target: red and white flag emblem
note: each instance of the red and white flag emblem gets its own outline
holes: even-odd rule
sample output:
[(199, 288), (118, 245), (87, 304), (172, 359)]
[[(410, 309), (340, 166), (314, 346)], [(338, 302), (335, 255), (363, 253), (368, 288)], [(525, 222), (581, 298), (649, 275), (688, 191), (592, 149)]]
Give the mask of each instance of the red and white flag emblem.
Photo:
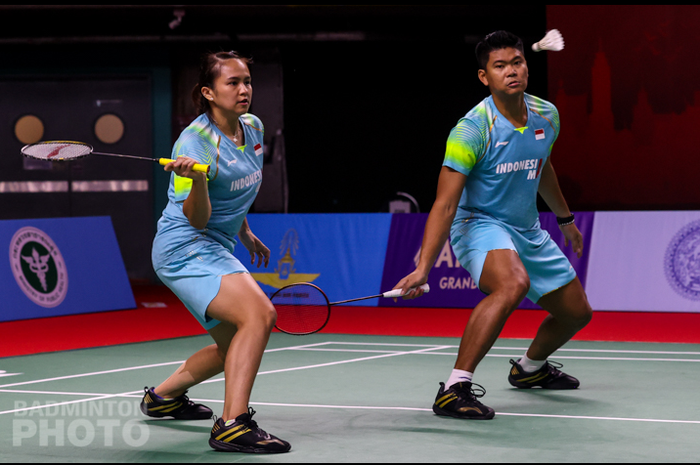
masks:
[(256, 144), (254, 147), (255, 154), (258, 156), (262, 155), (263, 154), (263, 150), (261, 144)]
[(540, 140), (545, 139), (545, 134), (544, 129), (536, 129), (535, 132), (535, 136), (536, 140)]

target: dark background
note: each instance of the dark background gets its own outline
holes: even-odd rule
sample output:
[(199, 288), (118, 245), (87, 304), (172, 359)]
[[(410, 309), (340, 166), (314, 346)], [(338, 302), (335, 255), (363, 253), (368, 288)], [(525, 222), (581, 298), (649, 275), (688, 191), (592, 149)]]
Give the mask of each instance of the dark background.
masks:
[[(497, 29), (509, 30), (523, 38), (530, 72), (528, 92), (554, 102), (560, 110), (562, 130), (553, 152), (553, 162), (570, 207), (574, 211), (700, 209), (699, 169), (696, 129), (700, 120), (699, 42), (694, 31), (700, 19), (700, 6), (296, 6), (284, 5), (248, 6), (69, 6), (8, 6), (0, 6), (0, 73), (6, 101), (14, 79), (30, 84), (54, 78), (147, 79), (151, 104), (150, 140), (109, 148), (116, 152), (144, 146), (141, 156), (168, 157), (178, 133), (196, 116), (189, 95), (195, 82), (201, 53), (234, 49), (253, 57), (253, 113), (261, 116), (266, 128), (265, 182), (252, 212), (385, 212), (398, 191), (413, 195), (423, 213), (432, 207), (447, 136), (458, 119), (489, 94), (477, 79), (474, 46), (483, 36)], [(140, 270), (148, 268), (148, 248), (165, 201), (168, 178), (158, 166), (147, 167), (153, 194), (138, 200), (131, 194), (104, 196), (105, 214), (112, 214), (120, 244), (138, 241), (142, 247), (124, 259), (132, 279), (145, 277)], [(57, 193), (40, 202), (38, 195), (0, 193), (0, 203), (14, 208), (0, 208), (0, 218), (81, 216), (79, 199)], [(22, 170), (18, 142), (12, 137), (12, 118), (6, 118), (0, 137), (0, 182), (42, 179), (40, 175)], [(77, 122), (83, 109), (69, 107), (73, 94), (42, 99), (43, 106), (55, 106), (51, 118)], [(561, 31), (567, 44), (563, 52), (532, 53), (530, 46), (553, 27)], [(129, 207), (129, 195), (146, 207), (150, 225), (118, 220), (109, 210)], [(99, 171), (86, 160), (81, 168), (57, 169), (42, 175), (47, 179), (65, 179)], [(110, 164), (109, 179), (124, 177), (136, 168)], [(185, 11), (179, 23), (171, 27), (178, 11)]]
[[(0, 7), (1, 50), (12, 54), (15, 67), (133, 66), (162, 65), (171, 69), (173, 88), (173, 142), (182, 124), (195, 116), (189, 100), (201, 52), (234, 49), (251, 56), (256, 63), (277, 60), (283, 70), (284, 130), (289, 189), (289, 212), (387, 212), (387, 203), (398, 190), (412, 194), (425, 212), (432, 204), (447, 135), (458, 119), (488, 94), (477, 79), (473, 49), (480, 38), (498, 28), (510, 30), (523, 38), (527, 46), (542, 37), (546, 29), (545, 6), (500, 8), (471, 6), (258, 6), (187, 6), (180, 8), (173, 6), (142, 7), (86, 6)], [(547, 96), (546, 54), (530, 54), (531, 93)], [(177, 8), (186, 11), (182, 21), (174, 30), (167, 27)], [(254, 92), (252, 112), (256, 111), (255, 63), (252, 67)]]

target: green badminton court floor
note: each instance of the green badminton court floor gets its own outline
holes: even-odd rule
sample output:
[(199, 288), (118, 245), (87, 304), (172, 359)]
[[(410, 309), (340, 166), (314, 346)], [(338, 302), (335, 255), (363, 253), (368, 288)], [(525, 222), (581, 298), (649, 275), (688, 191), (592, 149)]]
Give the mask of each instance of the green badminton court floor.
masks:
[[(320, 334), (300, 338), (276, 333), (271, 338), (250, 400), (260, 427), (292, 443), (292, 452), (279, 455), (252, 455), (215, 452), (207, 444), (212, 421), (153, 420), (142, 415), (138, 407), (145, 386), (156, 386), (190, 355), (211, 341), (203, 336), (0, 359), (0, 461), (9, 462), (694, 462), (700, 461), (700, 400), (700, 345), (592, 342), (570, 342), (550, 359), (564, 363), (563, 370), (582, 380), (579, 391), (514, 390), (508, 383), (509, 358), (521, 357), (530, 340), (499, 339), (477, 370), (474, 381), (488, 390), (482, 401), (498, 412), (492, 421), (467, 421), (434, 416), (431, 409), (440, 381), (445, 381), (453, 366), (459, 340), (454, 338), (391, 337)], [(224, 403), (222, 375), (191, 389), (189, 398), (210, 405), (218, 416)]]

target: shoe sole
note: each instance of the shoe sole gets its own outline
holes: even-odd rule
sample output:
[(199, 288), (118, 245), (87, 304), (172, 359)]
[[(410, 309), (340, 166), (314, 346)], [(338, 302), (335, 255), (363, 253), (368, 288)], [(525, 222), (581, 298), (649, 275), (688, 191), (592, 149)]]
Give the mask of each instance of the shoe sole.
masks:
[(547, 385), (533, 384), (528, 384), (520, 383), (516, 381), (513, 381), (509, 379), (509, 383), (514, 387), (521, 389), (530, 389), (535, 387), (539, 387), (543, 389), (556, 390), (569, 390), (578, 389), (580, 385), (574, 385), (558, 387), (552, 387)]
[(446, 416), (454, 418), (472, 420), (488, 420), (493, 419), (495, 415), (495, 411), (491, 411), (487, 414), (482, 416), (463, 416), (454, 412), (447, 411), (440, 408), (434, 405), (432, 409), (435, 414), (441, 416)]
[(247, 453), (264, 454), (285, 453), (290, 451), (292, 446), (285, 450), (271, 450), (263, 448), (258, 448), (251, 446), (243, 446), (235, 444), (227, 443), (210, 438), (209, 440), (209, 444), (214, 450), (224, 452), (236, 452)]
[(146, 416), (154, 418), (170, 418), (178, 420), (199, 420), (210, 419), (213, 417), (213, 413), (207, 416), (191, 417), (181, 417), (177, 416), (167, 413), (163, 413), (149, 412), (147, 408), (143, 403), (140, 405), (140, 409)]

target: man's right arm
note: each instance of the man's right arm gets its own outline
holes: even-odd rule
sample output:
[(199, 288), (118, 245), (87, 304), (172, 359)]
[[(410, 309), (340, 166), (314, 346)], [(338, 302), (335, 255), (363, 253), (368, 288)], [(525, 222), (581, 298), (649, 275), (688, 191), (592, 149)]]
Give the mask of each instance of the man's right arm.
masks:
[[(410, 289), (415, 288), (427, 282), (429, 273), (433, 266), (445, 242), (449, 236), (450, 228), (455, 216), (461, 195), (466, 182), (467, 176), (447, 166), (443, 166), (439, 176), (436, 199), (432, 207), (426, 223), (419, 261), (416, 270), (401, 280), (393, 289)], [(404, 296), (404, 298), (413, 298), (421, 296), (423, 291), (419, 290), (414, 290)]]

